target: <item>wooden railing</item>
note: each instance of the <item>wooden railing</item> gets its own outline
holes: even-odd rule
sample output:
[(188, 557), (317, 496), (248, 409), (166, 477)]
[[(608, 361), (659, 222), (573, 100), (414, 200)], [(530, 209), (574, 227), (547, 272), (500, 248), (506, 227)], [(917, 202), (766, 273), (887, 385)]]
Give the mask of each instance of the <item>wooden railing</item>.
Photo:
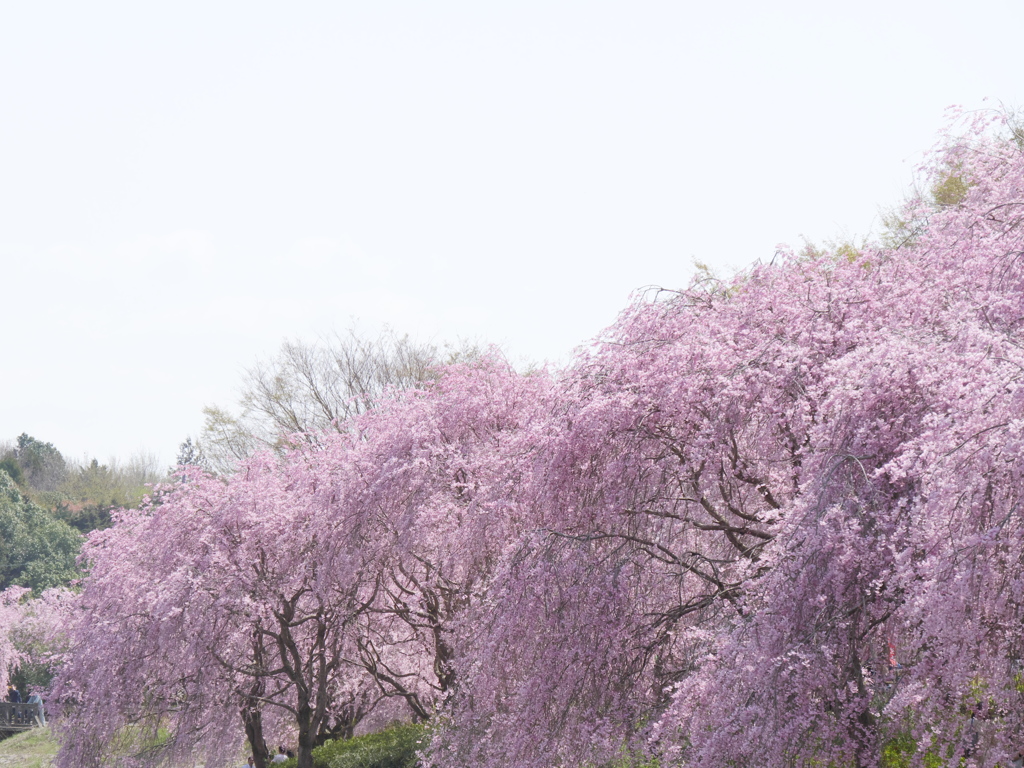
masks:
[(40, 705), (36, 703), (18, 703), (0, 702), (0, 732), (25, 730), (41, 724), (40, 713)]

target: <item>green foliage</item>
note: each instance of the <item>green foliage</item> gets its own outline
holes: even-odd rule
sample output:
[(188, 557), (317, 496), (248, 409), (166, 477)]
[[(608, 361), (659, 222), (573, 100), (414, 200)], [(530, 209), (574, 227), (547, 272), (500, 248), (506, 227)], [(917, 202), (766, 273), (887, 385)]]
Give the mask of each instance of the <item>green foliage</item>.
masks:
[[(329, 741), (313, 750), (314, 768), (415, 768), (418, 764), (417, 752), (425, 747), (429, 739), (427, 728), (421, 724), (397, 724), (380, 731), (350, 739)], [(298, 763), (295, 758), (280, 764), (284, 768), (293, 768)]]
[(828, 258), (837, 261), (841, 260), (852, 263), (863, 259), (863, 249), (867, 246), (863, 242), (859, 244), (855, 240), (847, 239), (829, 240), (820, 245), (815, 244), (805, 239), (804, 246), (798, 254), (801, 259), (808, 261), (816, 261)]
[(909, 733), (901, 733), (884, 744), (882, 749), (881, 764), (882, 768), (910, 768), (911, 760), (917, 749), (916, 742)]
[(155, 461), (146, 457), (135, 457), (124, 465), (112, 460), (109, 464), (100, 464), (96, 459), (73, 470), (61, 489), (65, 497), (83, 506), (130, 507), (136, 506), (149, 491), (147, 485), (160, 481), (163, 475), (155, 469)]
[(15, 445), (0, 446), (0, 590), (15, 584), (30, 588), (37, 595), (47, 588), (66, 585), (81, 575), (76, 563), (84, 533), (110, 525), (112, 508), (137, 506), (149, 490), (148, 486), (163, 479), (154, 457), (136, 456), (124, 465), (114, 461), (104, 465), (95, 460), (81, 465), (67, 462), (54, 446), (23, 433), (18, 437)]
[(91, 531), (107, 528), (112, 524), (112, 510), (126, 505), (112, 504), (90, 504), (83, 506), (79, 506), (72, 503), (62, 501), (56, 505), (52, 513), (55, 519), (61, 520), (81, 533), (86, 534)]
[(12, 675), (10, 679), (17, 688), (22, 691), (28, 691), (48, 688), (53, 678), (53, 671), (49, 666), (37, 663), (22, 663)]
[(80, 575), (76, 562), (81, 542), (81, 535), (65, 523), (53, 517), (22, 494), (6, 472), (0, 470), (0, 590), (15, 584), (30, 588), (37, 594), (50, 587), (65, 585)]
[(913, 243), (923, 230), (924, 222), (920, 220), (913, 220), (904, 216), (898, 209), (884, 210), (880, 213), (883, 227), (880, 237), (882, 245), (886, 248), (895, 250)]
[(51, 509), (54, 517), (83, 533), (107, 527), (111, 524), (111, 510), (119, 508), (137, 506), (148, 493), (151, 485), (165, 479), (157, 469), (156, 458), (139, 455), (124, 463), (113, 460), (106, 464), (100, 464), (95, 458), (84, 464), (71, 466), (67, 479), (56, 493), (36, 494), (37, 502)]
[(21, 468), (13, 454), (9, 454), (0, 459), (0, 471), (4, 471), (18, 487), (23, 487), (25, 484), (25, 479)]
[(659, 759), (643, 753), (624, 749), (620, 758), (605, 764), (600, 768), (660, 768), (661, 764)]
[(972, 185), (963, 175), (959, 168), (951, 167), (946, 174), (933, 185), (931, 192), (933, 202), (940, 207), (953, 207), (963, 201)]
[[(884, 744), (880, 762), (881, 768), (911, 768), (913, 756), (917, 753), (917, 742), (907, 733), (902, 733), (891, 739)], [(940, 768), (946, 763), (939, 754), (932, 750), (928, 750), (923, 756), (923, 764), (925, 768)]]
[(150, 486), (166, 478), (158, 468), (157, 458), (138, 454), (124, 464), (112, 459), (108, 464), (100, 464), (95, 458), (85, 463), (67, 462), (54, 446), (23, 433), (14, 444), (0, 445), (0, 470), (5, 471), (26, 498), (49, 513), (51, 517), (83, 533), (110, 526), (112, 509), (137, 506), (148, 492)]
[(56, 489), (67, 476), (67, 465), (61, 453), (49, 442), (44, 443), (23, 432), (17, 439), (17, 460), (25, 474), (28, 484), (33, 488), (44, 491)]

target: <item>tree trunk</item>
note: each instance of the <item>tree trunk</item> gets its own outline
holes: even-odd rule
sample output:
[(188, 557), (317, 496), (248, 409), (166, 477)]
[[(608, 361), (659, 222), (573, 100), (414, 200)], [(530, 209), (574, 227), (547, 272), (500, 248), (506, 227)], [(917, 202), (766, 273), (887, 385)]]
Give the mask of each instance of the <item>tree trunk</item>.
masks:
[(300, 700), (297, 713), (297, 722), (299, 730), (298, 737), (297, 768), (313, 768), (312, 750), (315, 744), (315, 733), (312, 727), (312, 709), (307, 701)]
[(240, 712), (243, 722), (246, 737), (252, 750), (255, 768), (267, 768), (269, 757), (269, 750), (264, 737), (262, 718), (262, 699), (265, 693), (265, 680), (261, 673), (264, 668), (263, 650), (259, 633), (254, 630), (252, 641), (253, 657), (258, 674), (254, 678), (250, 687), (245, 693), (244, 702)]
[(361, 718), (347, 715), (336, 715), (336, 719), (334, 725), (329, 727), (324, 723), (322, 723), (315, 737), (314, 746), (320, 746), (330, 740), (346, 740), (352, 738), (355, 727)]
[(262, 713), (260, 708), (247, 705), (241, 711), (246, 737), (252, 750), (255, 768), (267, 768), (267, 758), (269, 751), (263, 734)]
[(870, 701), (863, 675), (861, 663), (855, 646), (850, 663), (848, 675), (857, 686), (858, 699), (862, 706), (855, 720), (850, 726), (849, 730), (855, 745), (855, 758), (857, 768), (875, 768), (878, 764), (877, 725), (877, 719), (870, 709)]

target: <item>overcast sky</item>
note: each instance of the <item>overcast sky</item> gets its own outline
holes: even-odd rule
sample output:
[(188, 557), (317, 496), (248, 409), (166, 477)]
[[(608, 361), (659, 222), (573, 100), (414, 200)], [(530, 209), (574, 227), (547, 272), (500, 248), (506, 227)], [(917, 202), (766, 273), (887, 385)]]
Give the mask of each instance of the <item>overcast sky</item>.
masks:
[(243, 369), (292, 338), (311, 340), (357, 321), (370, 332), (383, 324), (434, 343), (466, 337), (500, 344), (515, 361), (561, 361), (613, 321), (637, 288), (686, 285), (698, 259), (726, 273), (772, 257), (778, 244), (865, 234), (878, 226), (878, 208), (899, 201), (942, 125), (946, 106), (1022, 105), (1024, 2), (642, 2), (238, 2), (110, 3), (0, 2), (0, 282), (5, 321), (0, 358), (0, 442), (26, 431), (73, 458), (127, 456), (144, 449), (170, 464), (182, 439), (200, 433), (204, 404), (232, 404)]

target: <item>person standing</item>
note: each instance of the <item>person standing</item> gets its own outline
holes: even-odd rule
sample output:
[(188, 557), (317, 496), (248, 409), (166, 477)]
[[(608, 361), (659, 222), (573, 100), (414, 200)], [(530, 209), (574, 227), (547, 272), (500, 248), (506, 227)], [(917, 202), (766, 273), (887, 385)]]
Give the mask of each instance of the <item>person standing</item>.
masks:
[(286, 761), (288, 757), (286, 748), (283, 745), (278, 747), (278, 753), (272, 758), (271, 763), (278, 763)]
[(28, 696), (27, 704), (35, 704), (37, 708), (35, 716), (36, 722), (40, 727), (46, 727), (46, 721), (43, 703), (40, 695), (34, 692)]
[(22, 703), (22, 699), (19, 691), (13, 684), (9, 684), (8, 689), (8, 701), (12, 703)]

